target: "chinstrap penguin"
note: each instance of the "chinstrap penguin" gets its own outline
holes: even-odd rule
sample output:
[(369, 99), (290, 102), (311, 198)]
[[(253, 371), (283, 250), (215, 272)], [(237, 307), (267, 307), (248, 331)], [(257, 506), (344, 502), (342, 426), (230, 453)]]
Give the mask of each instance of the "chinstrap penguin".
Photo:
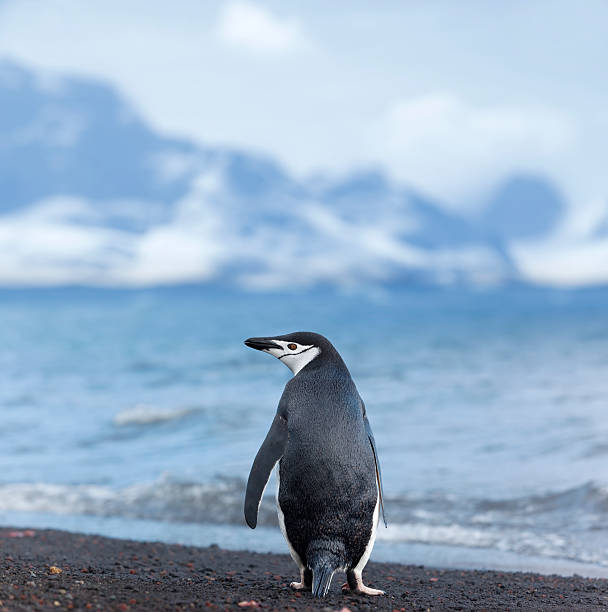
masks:
[(279, 461), (277, 503), (280, 527), (289, 547), (290, 553), (300, 570), (300, 581), (291, 583), (293, 589), (310, 590), (318, 597), (326, 596), (336, 570), (346, 571), (347, 581), (342, 590), (371, 595), (385, 594), (363, 584), (362, 573), (373, 547), (381, 508), (385, 525), (381, 473), (374, 439), (363, 402), (339, 353), (324, 336), (310, 332), (296, 332), (282, 336), (251, 338), (244, 342), (247, 346), (273, 355), (290, 368), (294, 375), (287, 383), (270, 429), (253, 463), (247, 485), (244, 510), (247, 524), (255, 529), (260, 501), (274, 465)]

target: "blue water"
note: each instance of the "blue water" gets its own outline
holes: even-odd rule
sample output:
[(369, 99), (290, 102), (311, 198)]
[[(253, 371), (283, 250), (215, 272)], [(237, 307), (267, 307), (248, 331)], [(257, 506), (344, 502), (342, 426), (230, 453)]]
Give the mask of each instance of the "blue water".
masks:
[(608, 575), (608, 291), (569, 293), (516, 290), (496, 292), (421, 291), (353, 294), (259, 295), (185, 288), (126, 292), (93, 290), (17, 291), (0, 293), (0, 523), (67, 528), (118, 535), (285, 551), (277, 530), (271, 486), (260, 511), (261, 532), (243, 528), (242, 496), (249, 467), (272, 418), (289, 372), (278, 360), (244, 347), (243, 338), (307, 329), (326, 334), (340, 350), (365, 401), (379, 449), (385, 483), (389, 529), (380, 529), (375, 558), (459, 566), (516, 567)]

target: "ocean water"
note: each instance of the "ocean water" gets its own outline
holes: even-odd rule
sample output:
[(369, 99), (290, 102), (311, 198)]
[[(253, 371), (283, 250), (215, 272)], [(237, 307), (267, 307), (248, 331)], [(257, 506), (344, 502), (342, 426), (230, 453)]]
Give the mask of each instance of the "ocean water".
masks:
[(382, 464), (389, 529), (380, 528), (373, 558), (444, 566), (497, 567), (608, 576), (608, 291), (555, 292), (518, 289), (490, 292), (446, 290), (266, 295), (184, 288), (136, 291), (68, 290), (0, 292), (0, 524), (61, 528), (128, 537), (286, 552), (276, 524), (273, 486), (269, 486), (260, 510), (260, 527), (253, 532), (244, 526), (242, 511), (244, 486), (252, 460), (272, 420), (283, 386), (292, 374), (278, 360), (245, 347), (242, 339), (306, 329), (326, 334), (341, 352), (366, 403)]

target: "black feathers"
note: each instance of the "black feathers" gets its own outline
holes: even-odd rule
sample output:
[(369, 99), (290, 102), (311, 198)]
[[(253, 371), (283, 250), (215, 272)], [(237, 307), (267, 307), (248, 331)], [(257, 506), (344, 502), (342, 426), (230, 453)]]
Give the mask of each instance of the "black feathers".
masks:
[(345, 552), (344, 547), (340, 541), (314, 540), (308, 544), (306, 556), (308, 566), (312, 571), (313, 575), (312, 592), (315, 597), (325, 597), (329, 589), (334, 574), (336, 570), (345, 565)]
[(380, 467), (374, 439), (361, 398), (347, 368), (339, 354), (330, 342), (322, 336), (308, 332), (297, 332), (292, 334), (262, 338), (268, 342), (275, 340), (316, 347), (321, 351), (287, 383), (271, 428), (254, 461), (247, 487), (245, 514), (248, 525), (255, 528), (259, 501), (273, 466), (279, 460), (279, 481), (278, 502), (284, 518), (283, 528), (293, 557), (301, 570), (312, 569), (313, 594), (321, 598), (328, 592), (334, 572), (339, 569), (354, 570), (362, 559), (366, 559), (373, 544), (374, 516), (380, 499), (384, 513)]
[(277, 413), (266, 437), (255, 458), (248, 480), (246, 492), (244, 509), (246, 522), (253, 530), (256, 526), (258, 510), (262, 495), (272, 470), (277, 461), (282, 457), (287, 441), (287, 424), (285, 418)]

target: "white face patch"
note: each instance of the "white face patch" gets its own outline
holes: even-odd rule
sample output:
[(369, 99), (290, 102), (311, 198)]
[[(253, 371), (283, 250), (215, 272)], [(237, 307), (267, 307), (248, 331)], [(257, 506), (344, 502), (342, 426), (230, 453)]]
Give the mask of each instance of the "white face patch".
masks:
[(275, 343), (282, 347), (281, 349), (271, 348), (263, 350), (269, 353), (276, 357), (286, 365), (295, 375), (320, 354), (321, 350), (317, 347), (313, 345), (305, 345), (293, 342), (271, 339)]

